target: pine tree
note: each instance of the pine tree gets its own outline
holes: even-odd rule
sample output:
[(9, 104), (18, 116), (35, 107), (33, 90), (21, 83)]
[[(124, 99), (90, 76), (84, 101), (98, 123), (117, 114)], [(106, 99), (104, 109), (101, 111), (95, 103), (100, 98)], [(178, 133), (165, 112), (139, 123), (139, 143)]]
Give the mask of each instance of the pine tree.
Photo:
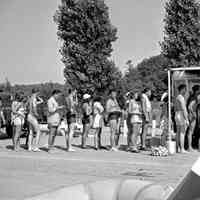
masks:
[(192, 65), (199, 65), (200, 61), (200, 25), (199, 10), (200, 8), (199, 3), (194, 0), (169, 0), (166, 4), (166, 15), (164, 21), (165, 23), (164, 40), (161, 46), (162, 48), (162, 53), (170, 60), (170, 64), (174, 67), (188, 67)]
[(112, 48), (112, 43), (117, 39), (116, 35), (117, 29), (111, 24), (109, 16), (108, 8), (104, 2), (104, 0), (62, 0), (62, 2), (55, 14), (54, 20), (58, 26), (57, 36), (62, 40), (63, 44), (60, 50), (62, 56), (62, 60), (65, 66), (64, 73), (67, 85), (69, 85), (73, 88), (75, 88), (82, 93), (89, 90), (94, 92), (101, 93), (105, 92), (109, 88), (116, 84), (121, 75), (114, 63), (108, 58), (111, 56)]

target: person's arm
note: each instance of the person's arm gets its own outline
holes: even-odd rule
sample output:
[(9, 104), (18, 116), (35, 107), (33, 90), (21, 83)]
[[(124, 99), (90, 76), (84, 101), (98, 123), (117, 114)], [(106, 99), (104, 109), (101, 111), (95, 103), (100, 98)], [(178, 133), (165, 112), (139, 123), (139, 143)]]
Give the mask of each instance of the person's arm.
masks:
[(49, 113), (53, 114), (57, 111), (56, 107), (52, 101), (50, 100), (49, 99), (47, 104)]
[(6, 123), (6, 122), (3, 111), (1, 111), (0, 114), (1, 114), (1, 118), (3, 122), (3, 125), (7, 124)]
[(84, 107), (85, 112), (88, 117), (92, 112), (92, 110), (90, 106), (91, 105), (85, 104)]
[(166, 105), (162, 104), (161, 109), (160, 119), (161, 121), (164, 116), (165, 112), (164, 108), (165, 110), (165, 106)]
[(38, 116), (37, 107), (38, 103), (37, 105), (37, 99), (35, 97), (32, 102), (29, 103), (32, 103), (32, 107), (34, 115), (37, 116)]
[(130, 100), (128, 107), (128, 113), (132, 113), (132, 101)]
[(106, 103), (106, 112), (108, 115), (111, 111), (111, 103), (109, 99)]
[(70, 112), (73, 112), (73, 108), (71, 107), (73, 107), (72, 103), (73, 105), (72, 100), (70, 95), (69, 98), (68, 96), (66, 100), (67, 104), (67, 108), (68, 107)]
[(100, 104), (100, 111), (101, 109), (100, 113), (103, 113), (104, 111), (104, 106), (103, 108), (102, 104)]
[(195, 114), (193, 110), (193, 108), (195, 101), (191, 101), (188, 106), (188, 112), (190, 112), (193, 116)]
[(141, 98), (142, 104), (142, 113), (144, 114), (145, 120), (146, 121), (150, 120), (148, 118), (148, 114), (146, 110), (147, 110), (146, 107), (146, 101), (144, 97), (142, 95), (142, 100)]
[(17, 103), (13, 102), (11, 108), (13, 114), (18, 114), (18, 111), (19, 107), (15, 104)]
[(188, 122), (188, 114), (185, 101), (184, 98), (185, 97), (179, 99), (180, 101), (183, 112), (185, 120)]
[(42, 104), (44, 102), (42, 98), (38, 97), (37, 96), (36, 105)]

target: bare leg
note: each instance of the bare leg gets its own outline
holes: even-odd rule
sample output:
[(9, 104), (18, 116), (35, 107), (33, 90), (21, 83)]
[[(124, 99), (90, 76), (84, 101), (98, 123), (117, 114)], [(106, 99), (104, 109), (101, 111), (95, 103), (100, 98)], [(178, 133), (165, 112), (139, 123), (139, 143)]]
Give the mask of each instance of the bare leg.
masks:
[(28, 128), (28, 133), (26, 137), (25, 147), (26, 145), (27, 149), (28, 147), (29, 142), (28, 142), (30, 130)]
[(120, 135), (120, 131), (121, 119), (120, 117), (117, 121), (117, 130), (115, 136), (115, 141), (117, 147), (119, 144)]
[(185, 141), (185, 128), (183, 127), (181, 127), (180, 138), (180, 148), (182, 153), (185, 153), (186, 151), (184, 147)]
[(194, 149), (192, 147), (192, 136), (196, 125), (196, 121), (195, 120), (191, 122), (189, 127), (188, 138), (188, 150), (190, 151), (194, 151)]
[(98, 131), (97, 140), (98, 138), (98, 148), (101, 148), (102, 147), (101, 142), (101, 138), (102, 128), (99, 128)]
[(161, 144), (162, 146), (166, 146), (167, 134), (167, 130), (163, 130), (163, 133), (161, 137)]
[(129, 150), (131, 150), (133, 146), (132, 138), (133, 132), (133, 124), (129, 124), (129, 131), (128, 135), (129, 133), (128, 138), (129, 146)]
[(41, 135), (40, 129), (38, 129), (36, 133), (35, 147), (35, 148), (39, 148), (40, 135)]
[(142, 148), (146, 148), (146, 137), (149, 124), (148, 123), (144, 123), (142, 127), (141, 141)]
[(110, 129), (111, 133), (110, 138), (110, 142), (112, 150), (116, 150), (116, 140), (117, 126), (117, 120), (113, 119), (114, 120), (110, 120)]
[(12, 136), (13, 148), (14, 150), (15, 148), (15, 140), (14, 137), (15, 139), (15, 134), (16, 130), (14, 129), (16, 129), (14, 125), (12, 127), (12, 132), (13, 132)]
[(19, 137), (21, 129), (21, 126), (15, 126), (14, 128), (13, 141), (14, 146), (14, 150), (18, 150), (19, 149), (18, 144)]
[(66, 147), (67, 151), (69, 148), (69, 131), (68, 131), (64, 133), (66, 134), (65, 135)]
[(18, 131), (17, 144), (17, 149), (20, 149), (20, 140), (22, 129), (22, 127), (20, 126)]
[(176, 148), (177, 154), (179, 152), (180, 148), (180, 128), (177, 124), (177, 128), (176, 139)]
[(28, 146), (28, 150), (31, 151), (32, 149), (33, 135), (33, 130), (31, 125), (30, 124), (29, 128), (30, 126), (29, 131)]
[(116, 124), (116, 121), (114, 120), (110, 120), (110, 131), (111, 133), (110, 138), (110, 142), (111, 148), (115, 146), (115, 132), (116, 126), (115, 128)]
[(132, 142), (133, 148), (132, 146), (133, 150), (137, 151), (137, 140), (139, 133), (140, 128), (140, 124), (138, 123), (133, 123), (132, 134), (131, 140)]
[(131, 130), (130, 123), (130, 116), (128, 116), (127, 121), (127, 126), (128, 130), (127, 135), (127, 146), (129, 150), (130, 147), (130, 128)]
[(48, 145), (49, 151), (52, 150), (54, 144), (55, 138), (56, 133), (57, 129), (56, 127), (50, 127), (49, 137), (48, 141)]
[(82, 148), (85, 148), (86, 146), (86, 140), (89, 133), (90, 128), (90, 124), (84, 124), (82, 138)]
[(74, 134), (75, 127), (75, 123), (71, 123), (69, 127), (68, 141), (68, 150), (72, 150), (71, 140)]
[(99, 128), (95, 129), (94, 138), (94, 146), (97, 151), (98, 149), (98, 133), (99, 129), (97, 129)]

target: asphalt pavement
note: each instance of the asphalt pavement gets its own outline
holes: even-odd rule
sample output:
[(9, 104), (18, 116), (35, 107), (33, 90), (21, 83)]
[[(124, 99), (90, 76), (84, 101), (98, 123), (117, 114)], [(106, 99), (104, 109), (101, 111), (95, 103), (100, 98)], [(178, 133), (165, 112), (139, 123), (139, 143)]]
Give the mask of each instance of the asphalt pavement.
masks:
[[(0, 139), (0, 199), (5, 200), (21, 200), (26, 197), (48, 192), (62, 187), (69, 186), (80, 183), (87, 183), (93, 181), (108, 179), (112, 178), (116, 179), (121, 178), (147, 180), (175, 187), (188, 171), (200, 154), (197, 152), (189, 154), (178, 154), (166, 157), (154, 157), (150, 156), (150, 152), (142, 152), (138, 154), (130, 153), (123, 151), (123, 148), (126, 143), (126, 137), (121, 137), (122, 150), (117, 152), (112, 152), (105, 150), (96, 151), (92, 148), (93, 140), (92, 136), (88, 138), (88, 148), (83, 150), (80, 147), (80, 138), (74, 138), (73, 142), (76, 152), (66, 152), (64, 137), (60, 136), (57, 137), (55, 143), (56, 147), (56, 152), (52, 154), (47, 153), (45, 147), (47, 143), (47, 136), (43, 135), (40, 142), (41, 147), (43, 147), (41, 152), (27, 152), (24, 148), (19, 152), (14, 152), (12, 149), (12, 142), (8, 139)], [(108, 133), (105, 133), (102, 140), (105, 146), (109, 144), (109, 137)], [(24, 144), (25, 139), (21, 139), (21, 144)]]

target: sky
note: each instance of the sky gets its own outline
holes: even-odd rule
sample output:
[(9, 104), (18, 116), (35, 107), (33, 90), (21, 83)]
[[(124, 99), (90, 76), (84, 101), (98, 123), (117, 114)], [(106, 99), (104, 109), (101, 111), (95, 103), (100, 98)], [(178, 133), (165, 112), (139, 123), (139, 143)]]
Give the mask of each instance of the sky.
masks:
[[(58, 40), (56, 35), (57, 29), (56, 25), (53, 21), (53, 16), (61, 0), (0, 0), (0, 82), (4, 82), (7, 77), (12, 84), (28, 84), (46, 82), (50, 81), (64, 83), (63, 68), (64, 68), (59, 51), (61, 44)], [(131, 59), (135, 65), (144, 59), (160, 53), (160, 49), (159, 42), (162, 41), (163, 35), (163, 20), (165, 13), (164, 7), (165, 5), (165, 0), (104, 0), (109, 7), (111, 21), (113, 25), (117, 27), (118, 31), (117, 35), (118, 39), (113, 45), (113, 50), (112, 58), (116, 64), (122, 71), (125, 70), (125, 64), (127, 60)]]

